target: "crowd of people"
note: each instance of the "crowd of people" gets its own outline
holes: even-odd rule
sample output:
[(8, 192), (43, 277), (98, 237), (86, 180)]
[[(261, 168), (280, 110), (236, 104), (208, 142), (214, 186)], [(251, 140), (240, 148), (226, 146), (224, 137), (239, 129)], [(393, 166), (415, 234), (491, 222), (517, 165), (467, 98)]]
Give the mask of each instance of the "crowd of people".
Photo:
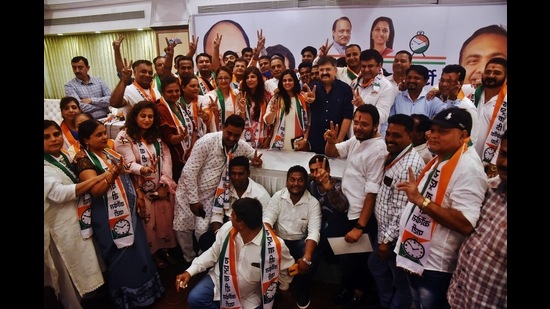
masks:
[[(372, 48), (363, 50), (356, 44), (349, 44), (351, 24), (343, 17), (332, 25), (335, 38), (340, 34), (345, 42), (303, 47), (301, 63), (295, 71), (287, 67), (284, 55), (266, 53), (262, 32), (258, 30), (258, 45), (241, 51), (220, 51), (222, 36), (216, 36), (211, 43), (212, 54), (196, 52), (198, 37), (191, 40), (188, 54), (174, 56), (175, 42), (166, 40), (165, 54), (152, 60), (127, 61), (120, 52), (123, 36), (113, 42), (119, 84), (111, 91), (100, 78), (88, 75), (88, 59), (78, 55), (70, 61), (76, 77), (67, 83), (60, 104), (62, 123), (44, 119), (44, 285), (53, 287), (64, 308), (81, 308), (81, 300), (104, 285), (115, 308), (147, 307), (155, 303), (166, 292), (157, 270), (179, 262), (173, 255), (179, 252), (185, 271), (174, 278), (176, 290), (189, 289), (188, 308), (271, 308), (275, 302), (289, 302), (288, 291), (294, 288), (297, 308), (310, 308), (311, 283), (323, 257), (341, 267), (340, 290), (331, 300), (345, 309), (357, 308), (361, 302), (377, 308), (507, 308), (507, 245), (506, 241), (507, 167), (507, 59), (501, 54), (485, 60), (474, 85), (463, 64), (446, 64), (437, 87), (427, 90), (428, 67), (412, 63), (412, 53), (401, 49), (394, 54), (393, 74), (385, 77), (382, 57), (393, 52), (392, 19), (381, 18), (372, 24)], [(262, 150), (312, 152), (308, 167), (289, 164), (285, 187), (271, 195), (250, 177), (250, 166), (262, 168)], [(352, 245), (367, 237), (373, 249), (336, 255), (327, 240), (339, 236)], [(110, 113), (126, 122), (116, 137), (109, 137), (103, 122)], [(341, 180), (331, 176), (328, 157), (346, 160)], [(492, 27), (476, 35), (501, 39), (502, 33)], [(191, 277), (204, 272), (209, 274), (194, 286), (189, 286)], [(332, 54), (344, 54), (338, 61)], [(464, 45), (461, 53), (472, 49)]]

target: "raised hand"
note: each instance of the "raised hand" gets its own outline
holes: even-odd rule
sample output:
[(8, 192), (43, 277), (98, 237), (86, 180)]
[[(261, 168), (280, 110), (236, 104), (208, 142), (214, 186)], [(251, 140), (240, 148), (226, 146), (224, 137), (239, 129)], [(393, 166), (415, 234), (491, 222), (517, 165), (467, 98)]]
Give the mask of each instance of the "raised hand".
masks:
[(354, 92), (353, 90), (353, 95), (352, 104), (356, 107), (358, 107), (364, 104), (365, 104), (361, 97), (359, 93), (359, 89), (357, 87)]
[(261, 152), (258, 156), (258, 150), (255, 150), (254, 156), (252, 160), (251, 161), (252, 166), (261, 168), (263, 163), (262, 159), (261, 158), (263, 154)]
[(123, 35), (119, 35), (118, 39), (115, 39), (112, 44), (113, 48), (114, 48), (119, 50), (122, 42), (124, 40), (124, 36)]
[(329, 44), (329, 42), (328, 37), (326, 41), (319, 49), (319, 57), (324, 56), (326, 56), (331, 47), (333, 46), (334, 42), (333, 42)]
[(258, 55), (263, 48), (264, 50), (266, 39), (263, 35), (263, 30), (261, 29), (259, 30), (257, 30), (257, 39), (258, 39), (256, 47), (256, 48)]
[(330, 121), (329, 129), (325, 131), (324, 136), (325, 141), (334, 144), (336, 143), (339, 129), (339, 125), (338, 124), (334, 125), (333, 121)]
[(193, 55), (196, 53), (199, 39), (199, 36), (195, 37), (195, 35), (192, 35), (191, 41), (189, 43), (189, 50), (188, 55)]
[(315, 94), (316, 90), (316, 86), (315, 84), (312, 90), (307, 83), (304, 85), (305, 92), (306, 102), (310, 104), (314, 102), (316, 97)]
[(314, 180), (315, 178), (316, 183), (321, 184), (323, 188), (327, 191), (332, 190), (333, 186), (330, 180), (330, 174), (326, 171), (326, 167), (327, 159), (326, 156), (320, 163), (318, 158), (316, 158), (316, 169), (314, 173), (313, 174)]
[(237, 105), (237, 109), (238, 113), (245, 113), (247, 108), (246, 105), (246, 92), (242, 91), (244, 92), (239, 92), (236, 97)]
[(218, 35), (220, 34), (218, 33), (217, 32), (216, 37), (213, 42), (214, 49), (218, 49), (219, 50), (222, 40), (222, 35)]
[(123, 66), (124, 66), (121, 72), (122, 76), (121, 79), (125, 81), (125, 82), (129, 82), (132, 76), (133, 71), (132, 69), (132, 65), (133, 61), (131, 59), (128, 63), (125, 57), (123, 60)]
[(414, 172), (411, 166), (409, 166), (408, 171), (409, 177), (408, 181), (403, 181), (396, 184), (396, 189), (399, 191), (404, 191), (407, 196), (409, 201), (419, 206), (423, 201), (424, 197), (420, 193), (418, 189), (418, 185), (415, 177)]

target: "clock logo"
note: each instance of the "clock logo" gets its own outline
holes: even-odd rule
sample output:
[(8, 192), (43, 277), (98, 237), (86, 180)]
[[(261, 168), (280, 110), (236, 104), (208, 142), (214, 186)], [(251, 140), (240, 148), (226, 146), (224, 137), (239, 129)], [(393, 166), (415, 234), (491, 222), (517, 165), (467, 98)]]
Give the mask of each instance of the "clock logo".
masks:
[(420, 259), (424, 256), (425, 252), (425, 250), (422, 244), (415, 239), (414, 238), (410, 238), (406, 240), (405, 240), (404, 244), (403, 244), (405, 252), (407, 255), (414, 259)]
[(81, 216), (80, 221), (82, 227), (85, 228), (89, 227), (91, 224), (91, 208), (88, 208), (83, 212)]
[(490, 147), (486, 149), (483, 154), (483, 159), (486, 161), (490, 161), (493, 157), (495, 153), (495, 149)]
[(428, 38), (424, 33), (423, 31), (418, 31), (416, 35), (412, 37), (409, 43), (409, 46), (413, 54), (421, 54), (425, 57), (424, 52), (426, 52), (429, 47), (430, 43)]
[(130, 223), (129, 221), (125, 219), (120, 219), (122, 220), (117, 221), (113, 227), (113, 234), (114, 232), (116, 238), (118, 238), (130, 234)]
[(276, 293), (277, 287), (277, 282), (275, 281), (273, 282), (271, 282), (267, 289), (265, 294), (264, 297), (265, 300), (264, 303), (270, 303), (274, 298)]

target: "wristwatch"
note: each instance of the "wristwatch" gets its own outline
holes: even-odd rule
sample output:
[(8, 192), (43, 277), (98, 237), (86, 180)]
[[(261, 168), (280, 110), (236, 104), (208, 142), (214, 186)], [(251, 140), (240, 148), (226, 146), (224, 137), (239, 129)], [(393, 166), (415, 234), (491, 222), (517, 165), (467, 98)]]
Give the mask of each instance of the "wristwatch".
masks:
[(355, 224), (357, 225), (353, 226), (358, 229), (362, 230), (366, 227), (364, 226), (363, 226), (358, 223)]
[(421, 208), (423, 209), (427, 207), (430, 202), (431, 204), (431, 200), (427, 198), (424, 198), (423, 203), (422, 201)]
[(303, 261), (309, 266), (313, 265), (312, 264), (312, 261), (308, 260), (304, 257), (303, 256), (302, 261)]

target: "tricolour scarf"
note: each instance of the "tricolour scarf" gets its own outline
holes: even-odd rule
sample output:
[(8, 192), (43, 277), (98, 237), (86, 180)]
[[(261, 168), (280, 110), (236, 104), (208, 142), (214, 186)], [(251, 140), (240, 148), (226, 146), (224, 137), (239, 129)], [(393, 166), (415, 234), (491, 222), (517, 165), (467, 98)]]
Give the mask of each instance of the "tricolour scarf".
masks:
[(157, 101), (155, 93), (154, 88), (151, 88), (151, 87), (148, 89), (150, 94), (148, 94), (146, 90), (141, 87), (137, 82), (138, 81), (134, 80), (133, 84), (136, 88), (140, 94), (143, 98), (143, 99), (151, 102), (155, 102)]
[(490, 163), (495, 154), (498, 145), (499, 145), (501, 137), (504, 132), (504, 122), (507, 117), (507, 102), (503, 100), (507, 93), (507, 86), (505, 83), (501, 88), (499, 92), (491, 118), (490, 122), (487, 136), (485, 142), (481, 158), (484, 163)]
[(64, 141), (67, 143), (72, 150), (68, 149), (66, 150), (70, 150), (69, 153), (74, 152), (74, 154), (78, 153), (80, 150), (80, 144), (78, 140), (76, 140), (67, 124), (66, 124), (65, 120), (63, 120), (60, 125)]
[(185, 107), (182, 107), (177, 101), (175, 104), (176, 108), (172, 108), (171, 104), (170, 104), (161, 96), (160, 102), (166, 105), (171, 112), (171, 116), (174, 123), (178, 132), (178, 134), (182, 134), (184, 132), (179, 132), (185, 127), (188, 133), (187, 137), (182, 140), (181, 143), (184, 150), (187, 151), (191, 146), (192, 138), (192, 134), (194, 129), (194, 125)]
[(198, 72), (197, 70), (196, 75), (198, 79), (200, 91), (199, 95), (204, 95), (208, 92), (214, 89), (215, 89), (215, 84), (210, 83), (210, 82), (211, 81), (209, 80), (215, 81), (215, 73), (212, 71), (210, 72), (210, 80), (204, 79), (201, 75), (199, 71)]
[[(220, 272), (220, 309), (232, 309), (241, 308), (241, 298), (238, 285), (237, 270), (236, 264), (237, 260), (235, 245), (235, 236), (237, 232), (233, 227), (228, 234), (223, 244), (218, 265)], [(261, 267), (262, 271), (261, 275), (262, 293), (262, 309), (268, 309), (272, 308), (275, 294), (268, 293), (268, 291), (273, 291), (277, 286), (278, 279), (281, 260), (281, 245), (279, 240), (271, 228), (264, 224), (262, 231), (261, 260)]]
[[(114, 183), (109, 185), (109, 187), (106, 193), (103, 197), (104, 202), (107, 209), (109, 226), (114, 243), (120, 249), (132, 245), (134, 241), (134, 237), (131, 214), (129, 208), (127, 195), (121, 179), (117, 177)], [(109, 148), (105, 148), (103, 151), (107, 156), (107, 161), (105, 161), (100, 157), (96, 156), (92, 151), (86, 150), (85, 151), (87, 155), (99, 171), (104, 171), (108, 169), (113, 161), (120, 162), (122, 156)]]
[(257, 122), (252, 120), (251, 109), (253, 112), (253, 106), (250, 102), (249, 98), (246, 98), (246, 107), (245, 126), (243, 132), (245, 140), (248, 143), (254, 148), (257, 148), (263, 141), (266, 136), (266, 126), (263, 120), (263, 116), (265, 115), (267, 102), (265, 100), (261, 102), (257, 103), (253, 102), (253, 104), (261, 104), (260, 109), (260, 114)]
[[(407, 219), (404, 230), (401, 236), (401, 241), (399, 244), (399, 252), (396, 258), (396, 265), (416, 274), (422, 275), (430, 253), (431, 241), (433, 234), (437, 224), (431, 217), (418, 206), (413, 204), (411, 211)], [(461, 156), (468, 148), (467, 143), (463, 143), (456, 152), (436, 165), (424, 183), (421, 193), (424, 197), (431, 199), (434, 203), (440, 206), (442, 205), (446, 190), (453, 173), (459, 161)], [(438, 158), (437, 156), (430, 160), (419, 176), (418, 180), (419, 184), (426, 172), (434, 165)]]
[[(89, 193), (85, 193), (78, 197), (77, 210), (77, 214), (82, 238), (87, 239), (91, 237), (93, 233), (91, 226), (91, 197)], [(68, 176), (71, 180), (75, 184), (79, 182), (76, 176), (70, 167), (71, 165), (69, 158), (69, 154), (63, 149), (61, 149), (61, 153), (63, 164), (51, 155), (44, 152), (44, 158), (45, 160), (58, 168)]]
[[(215, 119), (216, 129), (218, 131), (220, 130), (225, 122), (226, 117), (226, 113), (225, 98), (223, 93), (220, 88), (216, 88), (216, 93), (220, 106), (220, 110), (218, 119)], [(233, 103), (233, 110), (231, 114), (229, 114), (229, 115), (237, 113), (235, 109), (236, 105), (236, 95), (233, 89), (229, 87), (229, 93)], [(212, 115), (214, 115), (213, 112)]]
[(228, 210), (230, 207), (229, 199), (230, 197), (230, 186), (229, 167), (229, 163), (233, 157), (233, 155), (236, 150), (238, 146), (238, 142), (227, 152), (222, 140), (222, 146), (223, 152), (226, 158), (221, 176), (215, 195), (213, 203), (213, 208), (211, 212), (224, 215), (224, 210)]
[[(296, 137), (303, 136), (306, 130), (307, 118), (307, 106), (305, 98), (300, 93), (295, 96), (296, 115), (295, 120), (295, 129), (294, 136)], [(283, 107), (284, 103), (282, 104), (278, 104), (279, 108), (279, 123), (274, 140), (272, 144), (271, 148), (280, 150), (284, 148), (285, 126), (285, 119), (286, 115)], [(283, 100), (280, 96), (277, 100)]]

